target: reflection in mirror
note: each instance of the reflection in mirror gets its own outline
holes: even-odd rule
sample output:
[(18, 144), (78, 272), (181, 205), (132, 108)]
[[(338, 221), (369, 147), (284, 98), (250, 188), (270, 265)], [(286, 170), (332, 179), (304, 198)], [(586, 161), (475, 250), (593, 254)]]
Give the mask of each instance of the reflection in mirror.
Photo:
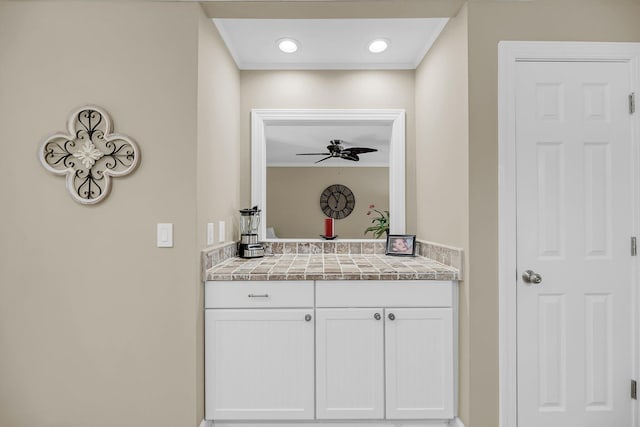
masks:
[[(386, 212), (389, 206), (388, 163), (392, 124), (383, 122), (342, 124), (338, 122), (327, 121), (319, 124), (298, 123), (269, 125), (265, 127), (267, 167), (267, 201), (266, 208), (269, 214), (267, 230), (273, 230), (273, 237), (286, 238), (317, 237), (324, 232), (324, 218), (331, 217), (335, 218), (334, 233), (343, 238), (365, 238), (364, 230), (371, 225), (371, 217), (366, 215), (371, 204)], [(348, 190), (340, 191), (343, 187), (333, 187), (323, 196), (323, 192), (333, 185), (345, 186)]]
[(404, 110), (252, 110), (252, 204), (263, 206), (263, 222), (260, 235), (262, 240), (283, 238), (312, 239), (324, 234), (324, 219), (332, 216), (335, 220), (335, 233), (341, 239), (354, 239), (373, 238), (372, 234), (364, 235), (365, 229), (370, 226), (374, 215), (367, 215), (372, 204), (379, 210), (391, 212), (391, 232), (404, 233)]

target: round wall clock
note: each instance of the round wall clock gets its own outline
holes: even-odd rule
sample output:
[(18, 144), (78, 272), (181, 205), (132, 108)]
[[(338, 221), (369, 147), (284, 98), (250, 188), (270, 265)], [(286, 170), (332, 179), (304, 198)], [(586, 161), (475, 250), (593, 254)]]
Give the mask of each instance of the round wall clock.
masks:
[(350, 215), (355, 206), (355, 197), (352, 191), (346, 186), (339, 184), (335, 184), (326, 188), (322, 193), (320, 197), (320, 207), (326, 216), (336, 219), (342, 219)]

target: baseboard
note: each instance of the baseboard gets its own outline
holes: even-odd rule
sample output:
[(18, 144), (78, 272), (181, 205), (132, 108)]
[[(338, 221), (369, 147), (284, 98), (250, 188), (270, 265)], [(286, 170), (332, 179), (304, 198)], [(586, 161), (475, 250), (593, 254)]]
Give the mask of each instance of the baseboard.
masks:
[[(298, 422), (294, 421), (272, 422), (241, 422), (216, 422), (215, 427), (464, 427), (464, 425), (458, 417), (449, 421), (444, 420), (422, 421), (409, 421), (405, 422), (395, 421), (372, 421), (366, 420), (349, 422), (339, 421), (320, 421)], [(203, 420), (199, 427), (214, 427), (214, 422), (212, 421)]]

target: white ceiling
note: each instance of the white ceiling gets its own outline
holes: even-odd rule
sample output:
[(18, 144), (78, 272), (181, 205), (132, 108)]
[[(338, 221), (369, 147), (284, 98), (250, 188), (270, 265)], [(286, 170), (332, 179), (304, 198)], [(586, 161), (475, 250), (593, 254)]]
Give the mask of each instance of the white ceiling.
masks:
[[(213, 19), (214, 22), (239, 68), (243, 70), (300, 69), (415, 69), (419, 64), (446, 24), (449, 18), (417, 18), (413, 19)], [(292, 54), (285, 54), (278, 49), (276, 41), (283, 38), (292, 38), (299, 42), (299, 50)], [(369, 42), (378, 38), (383, 38), (389, 41), (389, 48), (383, 53), (373, 54), (368, 51)]]
[[(267, 166), (328, 167), (353, 167), (374, 166), (389, 167), (389, 150), (392, 128), (392, 123), (366, 123), (350, 122), (346, 124), (323, 122), (321, 123), (311, 123), (283, 125), (266, 125), (265, 129)], [(358, 147), (376, 148), (378, 152), (360, 154), (360, 161), (356, 162), (337, 158), (332, 158), (317, 164), (313, 164), (326, 156), (297, 156), (296, 153), (326, 153), (328, 142), (333, 139), (339, 139), (344, 140), (343, 148)]]

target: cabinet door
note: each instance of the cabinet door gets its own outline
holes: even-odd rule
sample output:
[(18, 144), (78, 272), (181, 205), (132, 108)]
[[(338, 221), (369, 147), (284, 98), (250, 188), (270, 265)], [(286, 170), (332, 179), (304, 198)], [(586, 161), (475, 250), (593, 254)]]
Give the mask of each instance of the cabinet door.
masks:
[(384, 402), (383, 309), (316, 309), (316, 320), (317, 419), (382, 419), (384, 415)]
[(415, 308), (385, 309), (386, 394), (386, 419), (444, 419), (453, 417), (454, 400), (453, 391), (454, 380), (453, 367), (453, 321), (451, 308)]
[(261, 420), (314, 419), (314, 326), (312, 309), (252, 309), (242, 310), (208, 309), (205, 313), (205, 380), (206, 418), (210, 420)]

